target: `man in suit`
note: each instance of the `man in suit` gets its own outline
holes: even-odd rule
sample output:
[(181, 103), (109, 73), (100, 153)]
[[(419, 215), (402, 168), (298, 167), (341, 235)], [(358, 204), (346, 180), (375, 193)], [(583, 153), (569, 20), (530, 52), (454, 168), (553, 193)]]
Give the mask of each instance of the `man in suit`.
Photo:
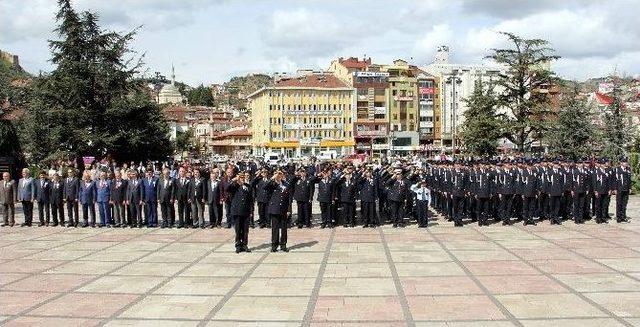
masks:
[(97, 194), (96, 201), (98, 204), (98, 208), (100, 219), (100, 223), (99, 227), (110, 227), (112, 223), (111, 218), (111, 213), (109, 205), (111, 200), (111, 181), (107, 179), (107, 173), (103, 171), (99, 173), (99, 179), (96, 183)]
[(38, 226), (45, 226), (49, 224), (50, 220), (50, 187), (51, 185), (49, 181), (46, 177), (48, 175), (43, 171), (39, 173), (39, 178), (34, 183), (35, 196), (35, 200), (38, 205), (38, 212), (39, 222)]
[(193, 177), (189, 184), (189, 191), (188, 196), (191, 206), (191, 210), (193, 217), (193, 225), (196, 227), (205, 228), (204, 211), (205, 203), (204, 205), (205, 195), (205, 180), (201, 177), (201, 173), (199, 169), (195, 169)]
[(178, 171), (178, 176), (175, 181), (174, 188), (174, 197), (178, 204), (178, 228), (186, 227), (190, 227), (191, 224), (189, 216), (188, 210), (191, 205), (191, 200), (189, 197), (190, 180), (186, 175), (186, 171), (184, 167), (180, 167)]
[(157, 209), (158, 203), (158, 191), (160, 186), (158, 181), (153, 175), (153, 170), (150, 168), (145, 171), (145, 178), (142, 182), (143, 192), (143, 198), (145, 213), (146, 223), (148, 228), (156, 227), (158, 223)]
[[(159, 186), (158, 191), (158, 200), (160, 203), (161, 210), (162, 220), (161, 228), (171, 228), (174, 220), (173, 213), (175, 199), (174, 186), (174, 180), (170, 176), (170, 171), (168, 168), (164, 168), (162, 172), (162, 176), (158, 182)], [(183, 227), (180, 224), (178, 227), (179, 228)]]
[(249, 224), (250, 218), (253, 214), (253, 207), (254, 209), (252, 186), (248, 183), (249, 173), (245, 172), (241, 172), (235, 177), (227, 187), (228, 194), (231, 198), (231, 213), (234, 217), (233, 220), (235, 224), (235, 241), (236, 253), (245, 252), (251, 252), (248, 246), (248, 240)]
[(311, 226), (311, 203), (313, 191), (312, 190), (315, 186), (313, 177), (308, 177), (306, 169), (302, 168), (299, 168), (294, 182), (293, 197), (297, 204), (297, 216), (298, 214), (297, 225), (299, 229), (305, 226), (309, 229)]
[(623, 159), (619, 167), (615, 169), (614, 176), (615, 174), (616, 210), (616, 219), (618, 223), (624, 222), (628, 222), (627, 214), (626, 214), (630, 190), (631, 188), (631, 170), (629, 164), (626, 159)]
[(254, 189), (255, 199), (257, 203), (258, 209), (258, 224), (260, 228), (265, 228), (271, 225), (270, 224), (267, 213), (267, 208), (269, 201), (270, 195), (264, 187), (270, 182), (269, 177), (269, 173), (267, 169), (262, 169), (257, 177), (256, 176), (252, 182)]
[(52, 182), (51, 180), (50, 195), (51, 211), (53, 222), (53, 226), (61, 225), (59, 226), (64, 226), (65, 222), (64, 215), (64, 182), (60, 178), (59, 172), (54, 172)]
[(226, 220), (227, 222), (227, 228), (231, 228), (233, 225), (233, 218), (230, 212), (231, 200), (228, 196), (226, 192), (227, 187), (230, 182), (235, 176), (235, 166), (229, 165), (226, 169), (224, 174), (220, 180), (221, 185), (220, 190), (220, 194), (221, 198), (224, 203)]
[(80, 181), (75, 175), (75, 169), (69, 169), (67, 174), (69, 174), (64, 183), (64, 201), (66, 202), (68, 223), (68, 227), (72, 226), (77, 227), (79, 223), (79, 211), (78, 200), (80, 185)]
[(138, 178), (138, 173), (133, 169), (129, 169), (128, 173), (127, 186), (124, 204), (128, 212), (128, 223), (131, 228), (137, 227), (141, 228), (143, 224), (142, 212), (142, 208), (144, 196), (144, 190), (143, 183)]
[[(91, 172), (87, 170), (84, 171), (82, 183), (81, 181), (80, 186), (78, 197), (79, 202), (82, 206), (83, 218), (83, 222), (82, 227), (86, 227), (90, 225), (91, 227), (95, 227), (95, 202), (97, 195), (96, 182), (91, 179)], [(89, 217), (90, 215), (90, 224), (89, 221)]]
[(359, 191), (361, 203), (361, 216), (363, 223), (363, 228), (378, 226), (378, 220), (376, 214), (376, 200), (378, 193), (378, 183), (371, 170), (367, 170), (364, 174), (364, 178), (360, 179), (359, 186)]
[(18, 194), (17, 190), (16, 183), (10, 179), (10, 175), (7, 171), (2, 174), (2, 179), (0, 191), (0, 206), (2, 207), (3, 215), (3, 222), (2, 226), (9, 226), (13, 227), (15, 223), (15, 203), (18, 202)]
[(219, 178), (220, 172), (218, 168), (215, 168), (211, 171), (209, 180), (206, 183), (206, 204), (208, 205), (209, 225), (210, 228), (221, 227), (222, 216), (223, 208), (223, 202), (221, 198), (220, 185), (220, 180)]
[(292, 190), (292, 184), (284, 181), (284, 172), (281, 170), (277, 170), (273, 175), (269, 184), (267, 184), (266, 189), (271, 195), (267, 209), (267, 212), (271, 220), (272, 235), (271, 244), (271, 252), (277, 252), (278, 245), (284, 253), (289, 251), (287, 247), (287, 236), (288, 220), (291, 214), (290, 209), (292, 198), (291, 194)]
[(407, 193), (408, 187), (408, 183), (403, 177), (401, 169), (396, 169), (393, 176), (388, 182), (387, 186), (389, 190), (388, 195), (388, 200), (390, 201), (391, 217), (393, 224), (393, 228), (400, 227), (404, 227), (403, 216), (404, 218), (404, 212), (403, 207), (406, 203)]
[(331, 171), (327, 168), (322, 172), (321, 176), (315, 180), (318, 185), (318, 197), (317, 199), (320, 205), (321, 213), (321, 228), (333, 227), (332, 205), (334, 200), (335, 192), (335, 187), (336, 179), (331, 176)]
[(114, 179), (111, 183), (110, 196), (111, 194), (111, 200), (110, 202), (113, 207), (113, 211), (115, 222), (115, 227), (120, 227), (124, 228), (127, 226), (125, 206), (127, 187), (127, 181), (122, 178), (122, 173), (120, 170), (116, 170), (114, 174)]

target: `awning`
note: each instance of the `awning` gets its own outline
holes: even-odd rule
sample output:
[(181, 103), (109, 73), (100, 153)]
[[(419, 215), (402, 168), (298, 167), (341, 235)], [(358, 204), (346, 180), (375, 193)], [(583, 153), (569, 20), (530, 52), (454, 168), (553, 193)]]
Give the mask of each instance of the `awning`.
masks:
[(266, 145), (267, 147), (272, 148), (296, 148), (300, 146), (299, 141), (279, 141), (274, 142), (268, 142)]
[(351, 147), (355, 145), (355, 141), (351, 140), (347, 141), (341, 141), (327, 140), (323, 140), (319, 143), (321, 147)]

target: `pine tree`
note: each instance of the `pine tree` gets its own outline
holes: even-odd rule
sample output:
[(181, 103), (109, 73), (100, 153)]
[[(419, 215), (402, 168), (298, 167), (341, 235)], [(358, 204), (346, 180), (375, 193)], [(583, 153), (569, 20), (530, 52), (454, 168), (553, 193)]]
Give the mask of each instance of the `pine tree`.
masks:
[(551, 123), (546, 136), (549, 152), (555, 156), (561, 156), (575, 160), (584, 157), (589, 156), (596, 145), (596, 130), (592, 114), (591, 108), (587, 105), (586, 100), (578, 98), (577, 91), (574, 91), (566, 101), (564, 101), (558, 113), (557, 119)]
[(55, 67), (51, 73), (37, 78), (33, 84), (30, 104), (25, 119), (22, 138), (34, 161), (69, 157), (79, 159), (86, 155), (101, 157), (109, 154), (119, 160), (160, 159), (171, 153), (171, 147), (168, 137), (168, 125), (159, 107), (152, 102), (150, 95), (141, 80), (135, 77), (143, 62), (133, 58), (129, 45), (135, 35), (135, 31), (123, 35), (100, 29), (97, 14), (89, 12), (77, 13), (72, 7), (69, 0), (59, 0), (58, 25), (55, 31), (60, 38), (49, 42)]
[(525, 39), (511, 33), (501, 32), (512, 44), (511, 48), (505, 49), (492, 49), (492, 54), (485, 58), (493, 59), (497, 64), (505, 67), (506, 71), (498, 76), (496, 84), (501, 90), (497, 95), (500, 107), (509, 110), (509, 115), (502, 115), (504, 137), (514, 143), (518, 151), (523, 152), (530, 148), (532, 143), (544, 133), (547, 125), (544, 121), (545, 117), (550, 114), (550, 100), (547, 94), (538, 91), (555, 83), (556, 79), (553, 72), (544, 67), (560, 57), (552, 55), (553, 49), (547, 47), (548, 42), (541, 39)]
[(501, 126), (497, 114), (497, 100), (492, 85), (485, 86), (481, 79), (476, 81), (472, 95), (465, 100), (468, 107), (464, 114), (465, 120), (461, 127), (461, 137), (464, 145), (468, 153), (475, 156), (494, 155), (497, 153), (498, 140), (501, 135)]
[(614, 83), (614, 88), (612, 94), (612, 103), (604, 110), (603, 121), (603, 127), (601, 137), (603, 145), (601, 155), (612, 159), (615, 161), (626, 154), (627, 147), (631, 142), (636, 131), (635, 127), (631, 124), (624, 110), (622, 101), (620, 95), (620, 87)]
[(201, 84), (201, 85), (189, 91), (187, 95), (189, 105), (202, 106), (213, 106), (214, 100), (211, 90), (207, 87)]

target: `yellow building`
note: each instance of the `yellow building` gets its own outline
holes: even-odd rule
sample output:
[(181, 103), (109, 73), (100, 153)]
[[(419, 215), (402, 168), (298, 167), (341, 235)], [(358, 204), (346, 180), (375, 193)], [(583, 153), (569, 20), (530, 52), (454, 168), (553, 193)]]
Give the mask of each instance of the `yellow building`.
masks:
[(418, 136), (418, 117), (419, 112), (417, 92), (417, 77), (418, 69), (414, 66), (410, 66), (405, 60), (395, 60), (392, 65), (385, 65), (382, 70), (389, 73), (388, 82), (389, 86), (388, 95), (388, 109), (390, 133), (391, 140), (390, 149), (391, 153), (405, 153), (418, 150), (419, 141)]
[(307, 72), (306, 74), (293, 78), (284, 78), (276, 81), (273, 86), (261, 89), (248, 96), (253, 125), (252, 129), (253, 137), (252, 142), (253, 154), (262, 155), (268, 152), (279, 152), (287, 157), (316, 156), (322, 151), (334, 151), (338, 155), (352, 154), (354, 145), (353, 125), (354, 121), (354, 89), (332, 74), (321, 72)]

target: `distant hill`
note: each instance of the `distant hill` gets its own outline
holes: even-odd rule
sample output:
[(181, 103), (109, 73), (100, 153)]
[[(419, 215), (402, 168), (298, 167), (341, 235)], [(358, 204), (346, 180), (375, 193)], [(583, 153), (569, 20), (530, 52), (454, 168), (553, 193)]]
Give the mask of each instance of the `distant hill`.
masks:
[(249, 74), (251, 75), (232, 77), (229, 81), (224, 83), (223, 86), (225, 91), (222, 99), (216, 99), (216, 101), (220, 100), (222, 104), (225, 103), (240, 109), (246, 109), (246, 97), (261, 88), (272, 84), (273, 79), (269, 75), (263, 74)]

